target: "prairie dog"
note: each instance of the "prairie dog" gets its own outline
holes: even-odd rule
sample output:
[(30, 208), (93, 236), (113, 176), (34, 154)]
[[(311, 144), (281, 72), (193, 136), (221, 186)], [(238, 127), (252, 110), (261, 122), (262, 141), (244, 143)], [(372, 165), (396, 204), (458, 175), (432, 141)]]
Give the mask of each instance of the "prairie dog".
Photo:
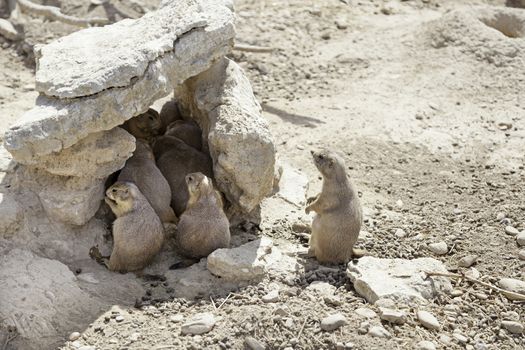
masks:
[(127, 272), (140, 270), (147, 266), (161, 249), (164, 241), (164, 230), (161, 221), (151, 206), (146, 198), (134, 184), (129, 182), (117, 182), (106, 191), (105, 200), (117, 217), (113, 224), (113, 237), (114, 243), (108, 267), (112, 271)]
[(159, 113), (150, 107), (147, 112), (136, 116), (128, 120), (124, 123), (122, 127), (136, 138), (151, 141), (155, 136), (159, 135), (161, 131), (162, 125)]
[(312, 225), (312, 232), (309, 243), (309, 254), (315, 256), (320, 263), (331, 263), (335, 264), (346, 263), (352, 258), (354, 245), (358, 238), (362, 222), (362, 208), (356, 190), (348, 178), (344, 162), (340, 157), (332, 152), (323, 150), (312, 153), (314, 163), (323, 176), (323, 183), (321, 192), (305, 209), (307, 215), (311, 210), (316, 212)]
[(223, 210), (223, 204), (220, 193), (214, 189), (211, 179), (201, 173), (194, 173), (186, 175), (185, 180), (189, 194), (189, 198), (187, 208), (181, 216), (175, 237), (175, 243), (178, 251), (187, 258), (201, 258), (207, 256), (216, 249), (228, 247), (230, 243), (230, 238), (229, 221)]
[(161, 125), (162, 123), (161, 130), (161, 134), (164, 134), (166, 131), (168, 126), (173, 122), (177, 120), (181, 120), (182, 116), (177, 102), (172, 99), (164, 104), (161, 109), (160, 113)]
[(176, 120), (169, 125), (165, 133), (166, 136), (171, 136), (176, 137), (180, 139), (190, 146), (198, 150), (202, 150), (202, 132), (199, 126), (193, 121), (180, 120)]
[(136, 148), (132, 157), (128, 159), (118, 178), (118, 181), (124, 181), (133, 182), (147, 199), (163, 223), (164, 222), (173, 222), (177, 220), (174, 211), (170, 206), (171, 202), (171, 192), (169, 184), (156, 165), (152, 149), (144, 140), (137, 139), (136, 144)]
[(154, 146), (154, 152), (157, 159), (157, 165), (160, 170), (168, 182), (171, 190), (171, 206), (174, 210), (176, 215), (180, 216), (185, 209), (188, 201), (189, 195), (185, 179), (186, 175), (195, 172), (200, 172), (209, 177), (213, 177), (212, 163), (211, 158), (206, 154), (195, 149), (176, 137), (170, 136), (162, 136), (155, 141)]

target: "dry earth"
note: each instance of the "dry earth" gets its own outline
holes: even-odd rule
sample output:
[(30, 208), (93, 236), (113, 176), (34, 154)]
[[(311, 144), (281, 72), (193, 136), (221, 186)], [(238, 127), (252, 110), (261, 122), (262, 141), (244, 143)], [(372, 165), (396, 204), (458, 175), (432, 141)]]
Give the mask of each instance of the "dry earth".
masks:
[[(480, 256), (475, 267), (489, 284), (503, 277), (525, 280), (525, 261), (518, 258), (520, 249), (513, 236), (506, 234), (506, 225), (525, 231), (525, 100), (521, 89), (525, 78), (524, 38), (512, 38), (489, 26), (469, 27), (470, 22), (442, 16), (465, 5), (468, 13), (476, 5), (505, 6), (504, 1), (374, 1), (302, 0), (292, 1), (236, 0), (238, 42), (275, 48), (273, 53), (235, 53), (231, 56), (247, 71), (273, 132), (281, 161), (303, 171), (310, 180), (308, 196), (320, 189), (320, 180), (310, 160), (309, 150), (325, 146), (342, 152), (365, 207), (365, 238), (358, 244), (373, 256), (396, 258), (434, 257), (456, 272), (459, 259), (470, 254)], [(426, 307), (442, 323), (440, 331), (429, 331), (418, 323), (413, 306), (406, 305), (408, 320), (403, 326), (382, 322), (391, 337), (383, 338), (366, 334), (365, 320), (354, 311), (362, 306), (379, 312), (355, 292), (346, 275), (344, 266), (324, 268), (309, 260), (304, 260), (305, 273), (290, 281), (269, 276), (260, 282), (238, 288), (233, 295), (220, 289), (197, 299), (178, 298), (137, 309), (129, 302), (110, 310), (101, 310), (79, 319), (84, 328), (68, 328), (46, 343), (48, 348), (83, 349), (243, 349), (246, 337), (253, 337), (271, 349), (413, 349), (422, 340), (432, 341), (437, 348), (498, 349), (525, 349), (525, 335), (514, 335), (500, 327), (503, 319), (525, 320), (524, 303), (513, 303), (490, 289), (461, 280), (453, 280), (454, 288), (463, 292), (455, 297), (442, 295)], [(28, 47), (3, 42), (0, 52), (0, 129), (4, 130), (32, 105), (36, 95)], [(271, 198), (263, 207), (262, 232), (284, 247), (291, 242), (305, 245), (304, 238), (292, 229), (294, 215)], [(34, 18), (27, 26), (27, 44), (43, 43), (76, 29)], [(200, 312), (212, 312), (217, 322), (211, 333), (193, 336), (181, 335), (181, 323)], [(88, 0), (61, 1), (63, 12), (81, 16), (87, 14), (105, 15), (102, 7), (91, 7)], [(346, 316), (347, 324), (333, 332), (321, 331), (319, 320), (338, 311)], [(117, 20), (134, 9), (125, 1), (110, 1), (107, 14)], [(324, 298), (307, 288), (314, 281), (326, 282), (335, 288), (334, 299)], [(428, 249), (429, 243), (446, 242), (449, 253), (438, 257)], [(280, 289), (279, 301), (267, 304), (261, 298), (276, 287)], [(149, 284), (147, 293), (155, 296), (159, 288), (170, 289), (158, 281)], [(26, 348), (19, 338), (8, 343), (7, 349)], [(79, 341), (65, 343), (73, 330), (81, 333)], [(255, 238), (252, 233), (239, 233), (238, 243)], [(154, 9), (156, 1), (141, 2)], [(496, 37), (497, 43), (478, 38)], [(368, 322), (380, 325), (378, 316)], [(462, 39), (446, 41), (455, 34)]]

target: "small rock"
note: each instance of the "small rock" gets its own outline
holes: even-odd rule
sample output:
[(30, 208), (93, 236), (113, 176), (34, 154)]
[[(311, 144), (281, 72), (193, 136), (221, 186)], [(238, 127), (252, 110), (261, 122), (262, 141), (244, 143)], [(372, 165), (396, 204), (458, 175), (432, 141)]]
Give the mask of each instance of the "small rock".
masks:
[(122, 315), (118, 315), (115, 317), (115, 321), (120, 323), (120, 322), (124, 321), (124, 317)]
[(396, 201), (396, 205), (399, 207), (403, 207), (404, 204), (402, 200), (400, 199)]
[(362, 317), (367, 318), (374, 318), (378, 315), (373, 310), (366, 308), (359, 308), (355, 310), (355, 313)]
[(380, 311), (380, 317), (381, 319), (392, 323), (401, 325), (405, 323), (407, 319), (406, 315), (403, 311), (394, 310), (386, 308), (381, 308)]
[(1, 18), (0, 19), (0, 31), (5, 38), (9, 40), (16, 40), (20, 38), (20, 35), (14, 26), (8, 20)]
[(518, 258), (521, 260), (525, 260), (525, 249), (523, 249), (519, 251), (518, 254)]
[[(508, 291), (510, 291), (516, 293), (525, 295), (525, 282), (524, 282), (520, 280), (508, 278), (502, 278), (498, 283), (499, 287)], [(506, 297), (512, 300), (515, 300), (519, 298), (506, 293), (504, 293)]]
[(140, 333), (136, 332), (132, 333), (129, 337), (129, 341), (134, 342), (138, 341), (140, 339), (141, 335)]
[(430, 313), (422, 310), (417, 312), (417, 316), (421, 324), (426, 328), (432, 330), (436, 330), (440, 329), (440, 325), (439, 321), (435, 318), (435, 316)]
[(446, 243), (442, 241), (437, 243), (432, 243), (428, 246), (430, 251), (437, 255), (442, 255), (447, 254), (448, 250), (448, 247)]
[(79, 350), (95, 350), (97, 349), (93, 346), (81, 346), (81, 347), (77, 349)]
[(509, 225), (505, 227), (505, 233), (509, 235), (514, 236), (518, 235), (520, 232), (514, 227)]
[(343, 304), (343, 300), (338, 296), (332, 295), (328, 295), (330, 296), (326, 296), (323, 298), (324, 302), (328, 305), (339, 306)]
[(458, 264), (460, 267), (464, 267), (466, 268), (470, 267), (477, 262), (478, 256), (474, 255), (467, 255), (459, 260)]
[(391, 337), (391, 335), (384, 327), (380, 326), (371, 326), (367, 334), (373, 337), (383, 338), (387, 338), (387, 339)]
[(344, 343), (340, 342), (337, 342), (336, 345), (336, 350), (344, 350), (345, 348)]
[(338, 314), (333, 314), (326, 317), (322, 319), (321, 324), (321, 329), (325, 330), (326, 331), (332, 331), (339, 328), (344, 325), (346, 324), (346, 318), (340, 313), (336, 313)]
[(465, 273), (465, 275), (475, 279), (479, 279), (481, 276), (481, 274), (476, 268), (472, 267)]
[(403, 238), (407, 236), (407, 233), (402, 229), (397, 229), (395, 232), (395, 236), (399, 238)]
[(74, 332), (70, 334), (69, 339), (70, 341), (74, 341), (80, 338), (81, 334), (78, 332)]
[(246, 337), (245, 340), (245, 344), (248, 349), (253, 350), (265, 350), (266, 347), (265, 344), (252, 337)]
[(496, 217), (496, 219), (498, 222), (504, 219), (505, 219), (506, 215), (505, 213), (501, 212), (499, 212)]
[(179, 314), (175, 315), (173, 315), (169, 317), (169, 320), (174, 323), (178, 323), (183, 321), (184, 318), (183, 315)]
[(276, 302), (279, 300), (279, 291), (277, 290), (272, 290), (261, 298), (263, 302), (267, 303), (271, 303)]
[(433, 342), (429, 341), (421, 341), (417, 344), (416, 349), (419, 350), (435, 350), (436, 348), (435, 344)]
[(479, 341), (475, 343), (474, 348), (476, 350), (488, 350), (488, 349), (487, 345), (483, 342), (481, 341)]
[(206, 333), (212, 330), (216, 322), (215, 318), (214, 318), (213, 314), (209, 313), (200, 313), (193, 316), (190, 320), (183, 324), (181, 328), (182, 334), (201, 334)]
[(521, 323), (513, 321), (502, 321), (501, 324), (501, 326), (511, 333), (516, 334), (522, 334), (524, 330), (524, 326)]
[(501, 317), (505, 320), (514, 321), (519, 321), (520, 317), (518, 313), (514, 311), (507, 311), (509, 312), (505, 312), (501, 313)]
[(465, 336), (459, 333), (454, 333), (453, 336), (453, 338), (457, 340), (458, 342), (462, 344), (466, 344), (468, 342), (468, 338)]
[(516, 240), (518, 245), (521, 246), (525, 246), (525, 230), (524, 230), (517, 235)]
[(439, 338), (439, 342), (446, 346), (451, 346), (452, 342), (452, 338), (445, 334), (440, 334)]
[(347, 342), (346, 344), (345, 342), (345, 348), (348, 349), (353, 349), (355, 346), (355, 344), (351, 342)]

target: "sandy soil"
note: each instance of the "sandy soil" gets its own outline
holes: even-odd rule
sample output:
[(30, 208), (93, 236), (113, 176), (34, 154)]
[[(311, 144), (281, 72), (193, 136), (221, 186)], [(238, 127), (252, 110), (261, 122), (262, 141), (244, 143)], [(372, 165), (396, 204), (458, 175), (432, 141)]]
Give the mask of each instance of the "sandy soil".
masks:
[[(523, 53), (513, 58), (481, 55), (467, 43), (438, 47), (434, 45), (436, 21), (449, 11), (463, 6), (486, 5), (504, 6), (504, 1), (448, 1), (444, 0), (382, 1), (299, 0), (294, 1), (237, 0), (238, 42), (275, 48), (273, 53), (235, 53), (231, 55), (248, 73), (275, 138), (280, 158), (306, 173), (311, 182), (308, 195), (312, 195), (321, 187), (318, 174), (310, 160), (310, 150), (325, 146), (343, 153), (351, 177), (359, 190), (364, 207), (367, 238), (358, 244), (374, 256), (408, 258), (432, 256), (454, 269), (461, 257), (471, 254), (480, 256), (475, 268), (492, 283), (503, 276), (525, 280), (525, 262), (518, 259), (519, 248), (513, 238), (505, 233), (506, 224), (525, 231), (525, 101), (520, 88), (525, 78)], [(429, 308), (443, 322), (441, 332), (431, 332), (419, 326), (414, 315), (402, 326), (384, 325), (393, 337), (389, 339), (374, 338), (358, 331), (361, 321), (353, 311), (367, 303), (354, 292), (344, 273), (344, 267), (319, 270), (312, 261), (312, 270), (283, 290), (277, 305), (270, 308), (260, 300), (272, 287), (273, 280), (239, 289), (234, 296), (218, 295), (213, 299), (191, 300), (178, 299), (140, 310), (128, 305), (119, 310), (126, 322), (115, 322), (111, 310), (97, 319), (87, 320), (81, 340), (99, 349), (243, 348), (246, 336), (255, 337), (272, 349), (323, 349), (336, 348), (373, 349), (410, 349), (421, 340), (431, 340), (439, 348), (496, 349), (525, 349), (524, 336), (511, 335), (499, 328), (503, 312), (516, 312), (523, 322), (525, 315), (523, 304), (514, 304), (488, 289), (461, 281), (454, 286), (465, 293), (462, 297), (437, 299)], [(34, 73), (19, 47), (2, 42), (0, 52), (0, 130), (4, 130), (32, 105), (37, 95), (34, 91)], [(213, 331), (201, 336), (180, 336), (180, 323), (173, 321), (173, 315), (187, 316), (212, 310), (219, 319)], [(276, 239), (305, 244), (290, 228), (290, 222), (273, 217), (270, 209), (264, 218), (263, 233)], [(326, 281), (335, 286), (342, 305), (333, 305), (304, 291), (305, 287), (315, 280)], [(348, 324), (333, 333), (321, 332), (318, 320), (336, 311), (347, 315)], [(65, 12), (81, 15), (90, 12), (89, 1), (61, 1)], [(50, 34), (28, 35), (33, 42), (45, 42), (74, 29), (46, 27)], [(444, 256), (433, 256), (426, 245), (444, 240), (451, 250)], [(460, 311), (453, 318), (443, 312), (446, 304), (454, 304)], [(466, 345), (452, 336), (458, 332), (468, 339)], [(399, 239), (394, 233), (402, 228), (408, 236)], [(452, 340), (448, 346), (439, 337), (446, 333)], [(274, 313), (275, 307), (286, 307), (281, 315)], [(501, 35), (501, 40), (525, 40)], [(504, 213), (505, 221), (497, 220), (498, 213)], [(73, 349), (75, 345), (70, 342), (64, 348)], [(63, 332), (62, 345), (69, 334)]]

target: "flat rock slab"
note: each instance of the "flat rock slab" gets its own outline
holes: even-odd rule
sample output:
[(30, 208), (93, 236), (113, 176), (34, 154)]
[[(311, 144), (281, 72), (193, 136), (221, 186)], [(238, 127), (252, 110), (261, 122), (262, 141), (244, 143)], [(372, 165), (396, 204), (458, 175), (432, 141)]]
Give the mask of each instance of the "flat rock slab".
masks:
[(447, 272), (446, 268), (440, 261), (430, 258), (422, 258), (410, 260), (400, 259), (383, 259), (365, 256), (359, 259), (357, 263), (349, 262), (347, 272), (348, 276), (353, 283), (356, 290), (360, 295), (366, 298), (368, 302), (373, 303), (382, 298), (387, 298), (404, 302), (421, 301), (433, 298), (437, 293), (453, 289), (448, 278), (440, 277), (427, 277), (424, 271)]
[(279, 189), (278, 196), (288, 202), (300, 208), (304, 207), (306, 203), (306, 193), (308, 186), (308, 179), (305, 174), (287, 163), (282, 163), (282, 174), (279, 183)]
[(144, 112), (155, 101), (170, 94), (175, 86), (207, 69), (217, 60), (230, 52), (235, 34), (234, 14), (228, 1), (183, 0), (168, 2), (158, 10), (136, 20), (127, 20), (99, 28), (90, 28), (76, 32), (38, 50), (37, 88), (41, 93), (34, 108), (23, 115), (21, 119), (6, 132), (5, 147), (14, 156), (15, 160), (29, 162), (34, 158), (67, 148), (92, 133), (112, 129), (134, 116)]

